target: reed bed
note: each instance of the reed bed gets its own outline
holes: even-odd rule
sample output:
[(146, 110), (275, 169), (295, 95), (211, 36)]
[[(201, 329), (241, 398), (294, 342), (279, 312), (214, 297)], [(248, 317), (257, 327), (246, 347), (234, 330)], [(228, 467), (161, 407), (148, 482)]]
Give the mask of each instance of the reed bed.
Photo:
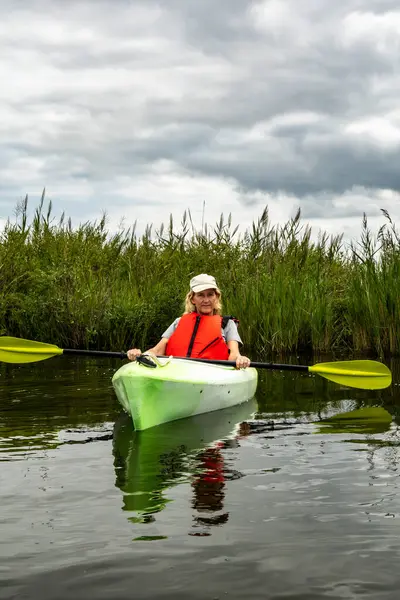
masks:
[(389, 214), (385, 213), (386, 222), (374, 238), (364, 215), (359, 242), (345, 248), (341, 236), (322, 235), (313, 242), (309, 225), (302, 223), (300, 211), (283, 226), (271, 225), (267, 207), (248, 231), (241, 233), (230, 217), (221, 219), (214, 226), (196, 230), (187, 211), (178, 226), (172, 221), (154, 230), (149, 225), (143, 235), (136, 235), (135, 225), (110, 235), (105, 215), (97, 223), (86, 222), (74, 228), (64, 214), (58, 221), (53, 218), (51, 201), (45, 204), (44, 193), (32, 219), (28, 221), (28, 197), (17, 206), (15, 221), (9, 220), (0, 235), (0, 333), (54, 343), (64, 347), (122, 350), (134, 346), (145, 348), (154, 343), (173, 319), (181, 313), (190, 277), (200, 272), (214, 273), (223, 293), (224, 314), (235, 314), (240, 320), (240, 331), (248, 352), (266, 357), (305, 351), (315, 353), (367, 353), (382, 356), (400, 354), (398, 281), (400, 273), (400, 238)]

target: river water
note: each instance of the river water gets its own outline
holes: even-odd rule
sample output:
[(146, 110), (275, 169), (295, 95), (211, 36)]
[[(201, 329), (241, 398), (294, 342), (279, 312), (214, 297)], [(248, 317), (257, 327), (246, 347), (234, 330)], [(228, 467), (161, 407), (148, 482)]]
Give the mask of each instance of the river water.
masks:
[(225, 599), (389, 599), (398, 597), (400, 548), (399, 435), (397, 422), (400, 412), (399, 363), (391, 362), (394, 384), (385, 391), (349, 390), (321, 378), (287, 372), (261, 372), (257, 398), (239, 407), (173, 423), (143, 432), (135, 432), (128, 417), (122, 414), (111, 387), (111, 376), (120, 364), (112, 360), (58, 357), (41, 363), (22, 365), (0, 365), (0, 599), (9, 599)]

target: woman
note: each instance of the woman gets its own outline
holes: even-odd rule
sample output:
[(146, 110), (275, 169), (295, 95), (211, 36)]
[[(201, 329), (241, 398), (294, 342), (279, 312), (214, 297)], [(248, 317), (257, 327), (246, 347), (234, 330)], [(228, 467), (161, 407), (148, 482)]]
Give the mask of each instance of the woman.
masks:
[[(206, 274), (201, 274), (192, 278), (190, 282), (190, 289), (185, 300), (185, 311), (183, 315), (175, 320), (162, 335), (161, 340), (147, 352), (158, 356), (169, 355), (185, 357), (194, 357), (235, 361), (238, 369), (245, 368), (250, 365), (250, 358), (240, 355), (239, 346), (242, 342), (235, 323), (231, 318), (224, 324), (221, 314), (221, 294), (214, 277)], [(127, 352), (128, 359), (133, 361), (142, 354), (141, 350), (134, 348)]]

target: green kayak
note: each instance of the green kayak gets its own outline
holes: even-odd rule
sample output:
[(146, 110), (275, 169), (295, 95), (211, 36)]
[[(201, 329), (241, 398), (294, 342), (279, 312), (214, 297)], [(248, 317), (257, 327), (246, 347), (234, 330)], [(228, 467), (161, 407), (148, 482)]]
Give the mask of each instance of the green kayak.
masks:
[(252, 368), (238, 370), (232, 367), (188, 361), (176, 358), (163, 358), (158, 360), (155, 369), (135, 361), (123, 365), (113, 376), (112, 383), (119, 402), (131, 416), (136, 430), (144, 430), (165, 423), (234, 406), (247, 401), (255, 395), (258, 379), (257, 369)]

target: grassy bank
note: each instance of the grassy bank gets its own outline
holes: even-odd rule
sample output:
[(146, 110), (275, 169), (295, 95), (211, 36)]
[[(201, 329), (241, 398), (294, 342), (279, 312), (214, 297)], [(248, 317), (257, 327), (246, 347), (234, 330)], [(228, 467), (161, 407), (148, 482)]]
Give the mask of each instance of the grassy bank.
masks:
[(247, 349), (267, 355), (305, 350), (317, 352), (345, 351), (370, 352), (380, 355), (400, 353), (400, 333), (398, 284), (400, 269), (400, 242), (394, 225), (386, 213), (387, 223), (373, 240), (366, 219), (362, 222), (359, 243), (345, 248), (340, 237), (321, 236), (317, 242), (312, 242), (310, 226), (302, 224), (299, 213), (282, 227), (271, 225), (266, 209), (248, 232), (239, 232), (229, 218), (201, 231), (195, 230), (187, 212), (178, 226), (171, 222), (155, 231), (149, 227), (143, 236), (137, 236), (134, 227), (110, 236), (104, 217), (100, 222), (82, 224), (74, 229), (64, 215), (58, 222), (52, 218), (51, 205), (42, 200), (30, 222), (27, 216), (27, 199), (18, 206), (16, 220), (7, 224), (0, 236), (0, 333), (56, 343), (61, 346), (100, 349), (126, 349), (134, 345), (144, 348), (156, 341), (163, 330), (182, 310), (182, 303), (191, 275), (201, 272), (214, 273), (223, 291), (224, 313), (237, 315), (241, 319), (240, 330)]

